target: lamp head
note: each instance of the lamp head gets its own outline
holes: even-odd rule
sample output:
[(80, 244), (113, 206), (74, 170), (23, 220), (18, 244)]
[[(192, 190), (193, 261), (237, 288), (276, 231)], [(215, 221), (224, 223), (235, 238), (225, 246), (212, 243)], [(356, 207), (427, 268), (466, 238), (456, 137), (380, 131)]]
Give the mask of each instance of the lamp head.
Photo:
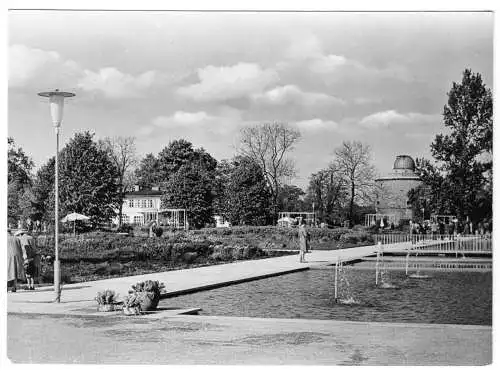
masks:
[(60, 127), (62, 120), (63, 116), (64, 100), (65, 97), (72, 97), (76, 95), (74, 93), (66, 92), (62, 92), (57, 89), (55, 91), (38, 93), (38, 95), (49, 98), (50, 110), (53, 124), (56, 129)]

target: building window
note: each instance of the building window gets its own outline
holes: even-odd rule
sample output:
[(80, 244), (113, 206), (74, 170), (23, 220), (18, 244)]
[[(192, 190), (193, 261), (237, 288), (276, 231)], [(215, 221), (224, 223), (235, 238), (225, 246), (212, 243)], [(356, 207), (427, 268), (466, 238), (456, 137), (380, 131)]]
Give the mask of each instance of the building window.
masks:
[(141, 201), (141, 208), (147, 208), (146, 205), (146, 200), (144, 199), (142, 200)]
[(134, 224), (142, 224), (142, 216), (136, 216), (138, 215), (134, 216)]
[(153, 208), (153, 201), (154, 200), (150, 199), (148, 201), (148, 208)]
[(157, 221), (156, 214), (155, 212), (149, 212), (145, 213), (145, 221), (148, 222), (153, 221)]
[(128, 201), (129, 203), (129, 207), (132, 208), (134, 207), (134, 200), (132, 199)]
[(128, 215), (124, 214), (122, 214), (122, 223), (129, 223), (130, 220)]

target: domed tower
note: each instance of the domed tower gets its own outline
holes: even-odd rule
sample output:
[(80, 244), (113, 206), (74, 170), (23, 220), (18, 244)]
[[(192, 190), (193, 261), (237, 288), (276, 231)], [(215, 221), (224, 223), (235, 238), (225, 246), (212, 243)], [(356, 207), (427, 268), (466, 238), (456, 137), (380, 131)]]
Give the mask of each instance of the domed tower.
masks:
[(408, 219), (412, 219), (413, 213), (408, 201), (408, 192), (412, 189), (417, 187), (421, 184), (421, 180), (415, 172), (415, 163), (412, 157), (405, 155), (398, 155), (395, 160), (392, 173), (384, 177), (379, 178), (375, 180), (378, 187), (377, 193), (376, 210), (377, 214), (387, 215), (394, 219), (395, 224), (399, 224), (401, 220)]

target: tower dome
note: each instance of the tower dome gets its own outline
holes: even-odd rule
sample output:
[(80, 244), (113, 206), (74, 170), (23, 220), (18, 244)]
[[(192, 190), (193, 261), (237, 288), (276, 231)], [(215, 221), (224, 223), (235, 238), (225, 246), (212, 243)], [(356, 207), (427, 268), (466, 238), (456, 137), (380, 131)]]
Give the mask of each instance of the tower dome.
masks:
[(411, 156), (405, 155), (400, 155), (398, 156), (397, 156), (395, 161), (394, 164), (393, 169), (401, 169), (413, 171), (415, 170), (415, 163)]

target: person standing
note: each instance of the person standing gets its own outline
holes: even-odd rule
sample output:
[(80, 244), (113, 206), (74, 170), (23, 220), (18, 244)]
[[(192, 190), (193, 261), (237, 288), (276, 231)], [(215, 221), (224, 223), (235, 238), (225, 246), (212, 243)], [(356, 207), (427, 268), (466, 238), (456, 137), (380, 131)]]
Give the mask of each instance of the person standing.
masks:
[(412, 220), (410, 220), (409, 223), (409, 230), (410, 240), (413, 245), (414, 243), (414, 235), (415, 233), (414, 224)]
[(463, 235), (468, 236), (470, 234), (470, 230), (469, 219), (467, 218), (463, 226), (463, 227), (462, 231)]
[(37, 251), (35, 240), (31, 234), (29, 230), (23, 229), (15, 233), (17, 237), (18, 235), (20, 242), (24, 261), (24, 265), (25, 273), (28, 285), (28, 290), (35, 290), (34, 284), (35, 282), (35, 278), (38, 280), (40, 269), (40, 258)]
[(12, 287), (11, 292), (16, 292), (17, 288), (17, 279), (25, 280), (25, 275), (23, 261), (23, 257), (21, 244), (18, 238), (13, 235), (10, 230), (8, 230), (7, 241), (7, 278), (8, 284), (12, 281)]
[(300, 257), (299, 259), (300, 263), (305, 263), (305, 255), (308, 251), (309, 245), (309, 235), (305, 225), (302, 221), (299, 226), (299, 238), (300, 254), (299, 252)]
[(434, 221), (432, 221), (431, 226), (432, 239), (435, 240), (437, 239), (438, 229), (438, 224)]

